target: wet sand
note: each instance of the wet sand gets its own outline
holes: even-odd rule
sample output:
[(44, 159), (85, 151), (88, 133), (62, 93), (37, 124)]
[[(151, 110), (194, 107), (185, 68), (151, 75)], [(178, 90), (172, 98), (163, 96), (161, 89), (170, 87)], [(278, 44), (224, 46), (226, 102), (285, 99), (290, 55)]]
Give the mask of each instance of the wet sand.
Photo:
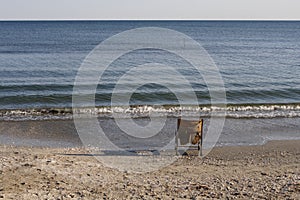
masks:
[[(73, 120), (63, 120), (48, 120), (0, 121), (0, 145), (28, 146), (61, 148), (70, 147), (82, 147), (82, 141), (76, 128)], [(277, 118), (257, 119), (253, 118), (245, 119), (239, 119), (227, 118), (218, 141), (217, 146), (255, 145), (259, 145), (271, 140), (300, 140), (300, 118)], [(134, 149), (148, 148), (149, 149), (159, 149), (169, 143), (174, 136), (174, 132), (177, 126), (177, 118), (171, 117), (167, 119), (165, 125), (155, 137), (143, 139), (131, 137), (119, 128), (113, 119), (107, 118), (98, 118), (99, 124), (111, 142), (123, 149), (130, 147)], [(143, 127), (149, 123), (149, 118), (138, 118), (134, 121)], [(204, 118), (204, 139), (207, 131), (211, 119)], [(209, 148), (208, 142), (203, 142), (204, 148)], [(133, 135), (140, 133), (134, 133), (135, 129), (129, 132)], [(87, 129), (84, 133), (88, 132)]]
[(273, 141), (261, 146), (247, 146), (221, 147), (215, 148), (203, 159), (192, 155), (196, 153), (191, 151), (189, 156), (179, 157), (173, 164), (155, 171), (140, 174), (120, 171), (105, 166), (83, 149), (79, 148), (52, 148), (0, 146), (1, 151), (0, 178), (0, 198), (9, 199), (130, 199), (200, 199), (213, 198), (224, 199), (228, 198), (249, 199), (300, 199), (300, 140), (292, 141)]

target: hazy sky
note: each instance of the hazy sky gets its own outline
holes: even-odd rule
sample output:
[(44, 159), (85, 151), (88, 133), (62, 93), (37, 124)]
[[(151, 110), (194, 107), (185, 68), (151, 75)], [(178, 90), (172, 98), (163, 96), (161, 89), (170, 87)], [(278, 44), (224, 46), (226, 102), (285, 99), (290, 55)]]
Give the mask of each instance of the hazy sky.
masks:
[(0, 0), (0, 19), (4, 20), (7, 19), (296, 19), (300, 20), (300, 0)]

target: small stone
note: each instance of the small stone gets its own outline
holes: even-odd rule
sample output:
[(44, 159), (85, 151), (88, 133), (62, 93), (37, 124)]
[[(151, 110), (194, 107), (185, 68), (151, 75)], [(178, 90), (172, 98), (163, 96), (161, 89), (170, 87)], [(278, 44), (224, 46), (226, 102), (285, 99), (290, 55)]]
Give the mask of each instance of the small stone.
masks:
[(201, 189), (201, 188), (205, 190), (208, 190), (210, 188), (206, 185), (199, 185), (195, 187), (197, 188), (195, 189)]

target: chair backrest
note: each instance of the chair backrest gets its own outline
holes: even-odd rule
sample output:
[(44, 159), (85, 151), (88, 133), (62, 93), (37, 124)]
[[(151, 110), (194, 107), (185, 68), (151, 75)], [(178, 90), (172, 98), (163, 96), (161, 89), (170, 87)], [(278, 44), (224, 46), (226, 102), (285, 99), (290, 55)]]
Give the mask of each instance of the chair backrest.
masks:
[(195, 120), (188, 120), (178, 119), (177, 124), (177, 136), (179, 141), (179, 145), (196, 144), (202, 139), (203, 123), (203, 119)]

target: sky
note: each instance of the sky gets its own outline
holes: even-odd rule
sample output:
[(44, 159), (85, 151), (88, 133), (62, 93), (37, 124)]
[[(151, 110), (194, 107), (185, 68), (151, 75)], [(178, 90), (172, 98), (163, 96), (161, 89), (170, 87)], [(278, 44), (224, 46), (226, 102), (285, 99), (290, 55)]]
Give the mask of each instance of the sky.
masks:
[(208, 20), (240, 19), (248, 20), (256, 19), (271, 20), (300, 20), (300, 0), (0, 0), (0, 20), (48, 20), (79, 19), (85, 20), (89, 19), (93, 20), (110, 19), (138, 19), (189, 19)]

